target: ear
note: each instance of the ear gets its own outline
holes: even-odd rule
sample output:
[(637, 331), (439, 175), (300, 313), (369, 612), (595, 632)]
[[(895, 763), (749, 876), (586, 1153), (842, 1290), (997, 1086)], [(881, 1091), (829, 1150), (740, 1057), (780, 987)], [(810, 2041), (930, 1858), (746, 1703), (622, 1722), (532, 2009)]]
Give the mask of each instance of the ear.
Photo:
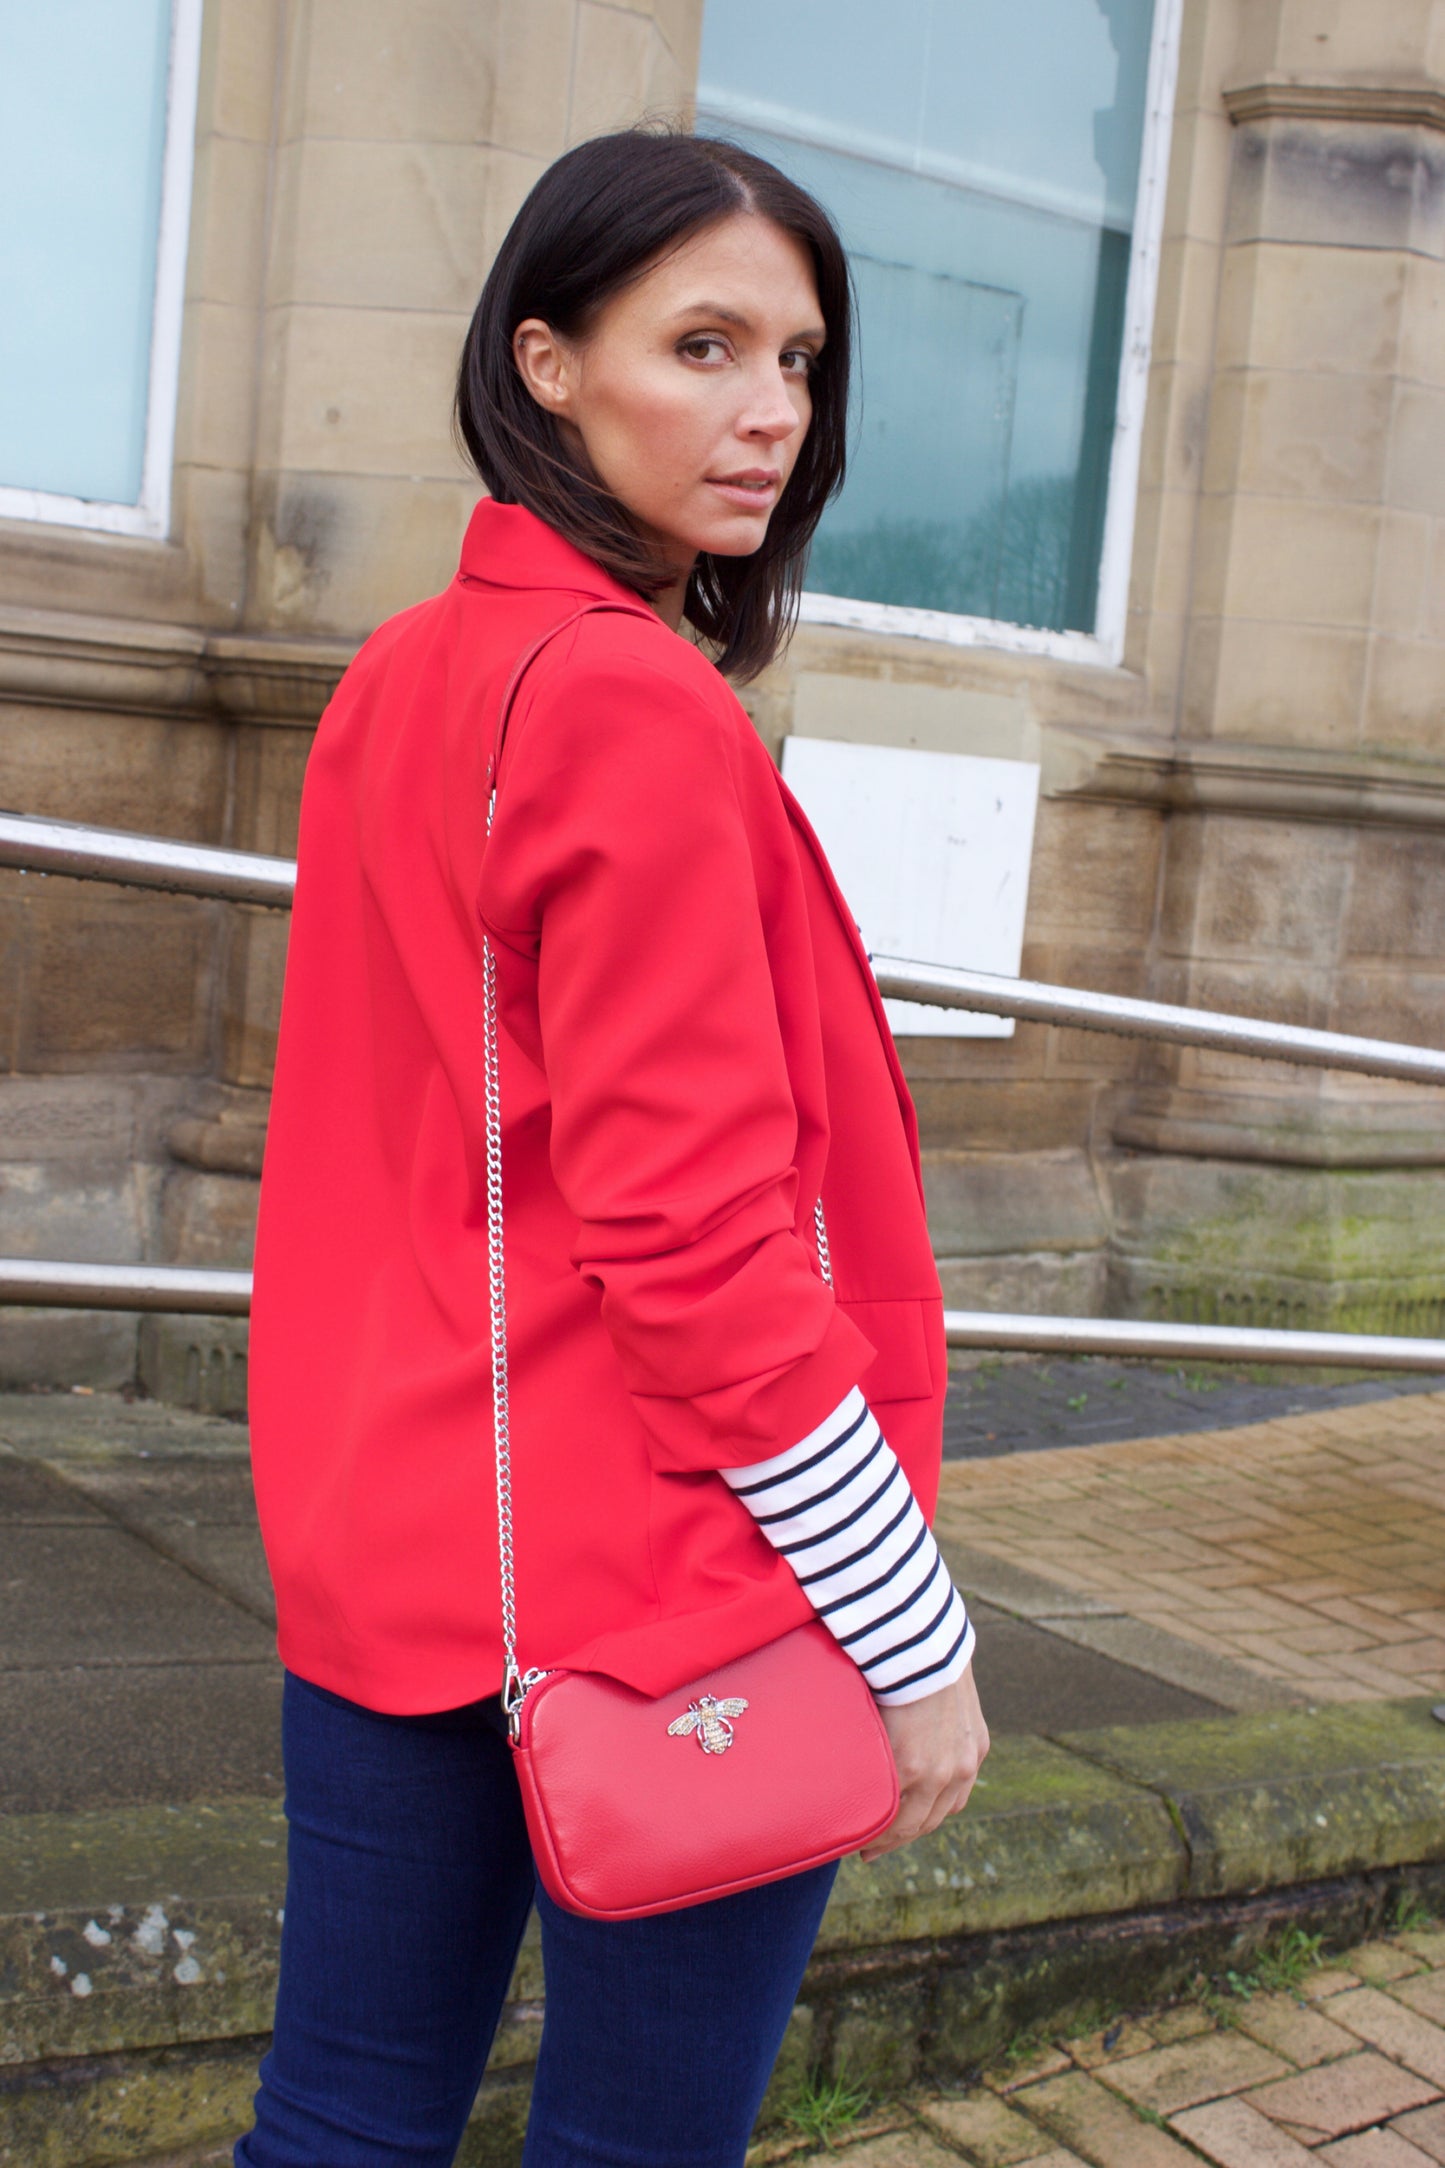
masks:
[(513, 335), (513, 354), (519, 374), (534, 399), (547, 411), (560, 415), (565, 413), (570, 403), (574, 373), (570, 345), (540, 318), (528, 318), (518, 325)]

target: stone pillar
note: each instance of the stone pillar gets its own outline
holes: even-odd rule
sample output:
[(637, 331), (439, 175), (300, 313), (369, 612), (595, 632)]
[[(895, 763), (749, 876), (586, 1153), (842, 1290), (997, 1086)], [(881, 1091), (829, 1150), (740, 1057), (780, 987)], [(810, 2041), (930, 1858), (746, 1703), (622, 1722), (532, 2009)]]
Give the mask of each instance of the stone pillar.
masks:
[[(228, 840), (243, 849), (291, 853), (311, 728), (347, 654), (386, 616), (438, 590), (450, 579), (478, 485), (451, 439), (451, 401), (459, 346), (489, 264), (517, 208), (540, 173), (569, 143), (650, 114), (685, 114), (694, 87), (702, 0), (298, 0), (286, 11), (279, 63), (245, 605), (237, 637), (213, 643), (219, 701), (236, 719)], [(161, 1204), (161, 1254), (186, 1263), (245, 1265), (250, 1257), (285, 954), (284, 914), (232, 907), (219, 1000), (217, 1070), (169, 1129), (174, 1169)], [(142, 1329), (142, 1373), (155, 1393), (227, 1410), (244, 1406), (244, 1323), (157, 1317)]]
[[(1156, 997), (1436, 1045), (1445, 1022), (1445, 124), (1445, 6), (1425, 0), (1256, 0), (1242, 11), (1237, 66), (1224, 95), (1235, 137), (1178, 721), (1177, 760), (1152, 979)], [(1437, 1092), (1197, 1051), (1155, 1055), (1114, 1119), (1115, 1308), (1131, 1313), (1437, 1332), (1445, 1315), (1445, 1111)]]

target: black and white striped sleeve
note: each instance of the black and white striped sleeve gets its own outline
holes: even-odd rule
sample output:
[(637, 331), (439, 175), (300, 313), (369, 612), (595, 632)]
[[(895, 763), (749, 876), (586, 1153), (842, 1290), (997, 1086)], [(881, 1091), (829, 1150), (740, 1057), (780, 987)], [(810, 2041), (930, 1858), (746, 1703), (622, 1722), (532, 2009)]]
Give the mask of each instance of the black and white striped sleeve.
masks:
[(974, 1654), (974, 1630), (909, 1483), (861, 1392), (856, 1387), (826, 1421), (796, 1445), (767, 1461), (720, 1471), (769, 1540), (791, 1565), (817, 1613), (858, 1665), (879, 1703), (896, 1706), (920, 1699), (959, 1678)]

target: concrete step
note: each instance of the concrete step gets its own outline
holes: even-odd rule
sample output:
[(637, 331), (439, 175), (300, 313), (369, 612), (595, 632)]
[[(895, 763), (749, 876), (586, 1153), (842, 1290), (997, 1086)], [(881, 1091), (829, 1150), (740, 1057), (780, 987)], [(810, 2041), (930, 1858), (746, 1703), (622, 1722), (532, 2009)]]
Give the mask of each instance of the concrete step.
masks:
[[(1200, 1970), (1241, 1969), (1285, 1921), (1339, 1941), (1369, 1934), (1406, 1899), (1445, 1901), (1445, 1733), (1419, 1701), (1001, 1739), (964, 1814), (930, 1838), (871, 1867), (843, 1864), (775, 2082), (781, 2096), (805, 2069), (844, 2070), (875, 2093), (964, 2077), (1031, 2025), (1068, 2023), (1108, 1994), (1123, 2004), (1174, 1993)], [(239, 1799), (0, 1818), (0, 2168), (94, 2168), (216, 2146), (244, 2128), (270, 2008), (284, 1894), (284, 1822), (274, 1799)], [(535, 1930), (528, 1935), (462, 2161), (513, 2168), (539, 2032), (543, 1989)]]

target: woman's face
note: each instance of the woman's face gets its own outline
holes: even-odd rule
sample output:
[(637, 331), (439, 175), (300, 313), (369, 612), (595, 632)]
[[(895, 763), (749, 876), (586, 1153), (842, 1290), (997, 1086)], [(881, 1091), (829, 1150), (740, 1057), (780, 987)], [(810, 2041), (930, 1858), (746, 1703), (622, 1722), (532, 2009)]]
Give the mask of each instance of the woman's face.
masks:
[(533, 397), (581, 442), (595, 474), (623, 502), (677, 576), (677, 598), (698, 552), (745, 556), (759, 547), (812, 419), (809, 375), (826, 336), (810, 258), (804, 246), (762, 216), (739, 213), (697, 234), (608, 299), (584, 339), (567, 341), (535, 317), (519, 325), (513, 342), (518, 365)]

